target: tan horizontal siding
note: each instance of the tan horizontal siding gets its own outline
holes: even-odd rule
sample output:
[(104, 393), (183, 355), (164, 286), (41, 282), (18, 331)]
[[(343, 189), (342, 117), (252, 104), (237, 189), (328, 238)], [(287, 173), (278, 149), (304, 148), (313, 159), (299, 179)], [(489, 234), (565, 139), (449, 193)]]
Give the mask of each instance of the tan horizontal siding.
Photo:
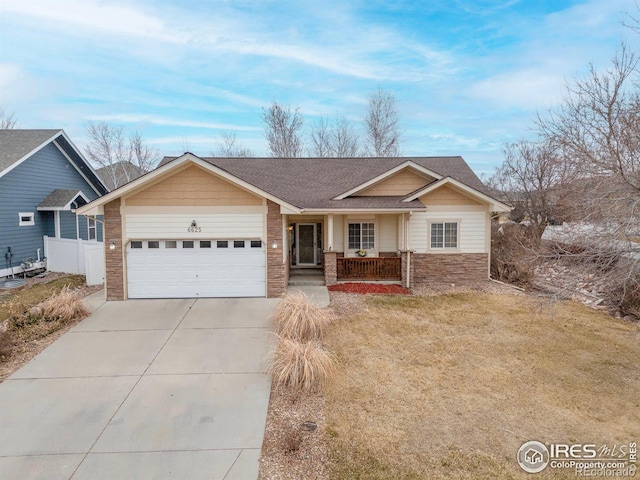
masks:
[(421, 197), (420, 200), (425, 206), (434, 205), (480, 205), (481, 203), (447, 186), (443, 186)]
[(407, 168), (356, 194), (358, 196), (401, 196), (412, 192), (426, 185), (434, 180), (433, 178), (415, 173), (412, 169)]
[[(415, 212), (410, 219), (410, 249), (418, 253), (487, 253), (486, 240), (486, 219), (487, 213), (482, 211), (468, 211), (460, 210), (449, 212)], [(456, 250), (429, 249), (429, 222), (459, 222), (458, 238), (460, 247)]]
[[(126, 237), (130, 239), (230, 239), (236, 238), (255, 239), (263, 238), (264, 233), (264, 214), (186, 214), (127, 214), (125, 218), (126, 230)], [(196, 220), (200, 232), (189, 232), (192, 220)]]
[(262, 205), (263, 199), (215, 175), (196, 166), (191, 166), (125, 199), (126, 206), (229, 206)]

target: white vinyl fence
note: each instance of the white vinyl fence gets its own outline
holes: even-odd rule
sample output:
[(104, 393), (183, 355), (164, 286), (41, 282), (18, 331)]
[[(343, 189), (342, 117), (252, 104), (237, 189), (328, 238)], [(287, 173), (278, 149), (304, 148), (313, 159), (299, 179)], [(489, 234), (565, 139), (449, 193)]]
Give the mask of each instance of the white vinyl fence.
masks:
[(88, 285), (96, 285), (104, 283), (105, 270), (104, 257), (104, 243), (93, 241), (53, 238), (44, 235), (44, 245), (45, 255), (47, 259), (47, 268), (49, 271), (70, 273), (75, 274), (84, 274)]

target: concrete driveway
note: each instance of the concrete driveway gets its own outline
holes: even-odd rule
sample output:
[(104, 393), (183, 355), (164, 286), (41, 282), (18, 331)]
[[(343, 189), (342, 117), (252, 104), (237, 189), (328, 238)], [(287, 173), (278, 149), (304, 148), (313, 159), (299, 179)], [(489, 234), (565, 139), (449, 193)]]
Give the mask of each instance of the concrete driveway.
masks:
[(93, 298), (95, 311), (0, 385), (0, 479), (92, 480), (135, 479), (256, 479), (270, 393), (270, 379), (264, 372), (270, 361), (269, 312), (277, 300), (257, 299), (213, 299), (137, 300), (103, 303)]

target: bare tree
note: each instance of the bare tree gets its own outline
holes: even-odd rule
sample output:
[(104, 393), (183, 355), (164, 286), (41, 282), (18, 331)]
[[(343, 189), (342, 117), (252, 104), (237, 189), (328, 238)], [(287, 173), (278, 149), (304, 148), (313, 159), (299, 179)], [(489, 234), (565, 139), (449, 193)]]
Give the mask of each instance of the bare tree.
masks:
[(111, 190), (131, 181), (154, 168), (159, 158), (158, 152), (148, 146), (141, 135), (136, 131), (131, 132), (127, 138), (121, 127), (114, 127), (105, 122), (89, 122), (87, 128), (89, 142), (85, 149), (86, 156), (95, 164), (100, 166), (100, 172), (105, 182)]
[(365, 131), (365, 151), (368, 156), (385, 157), (395, 157), (400, 155), (400, 147), (399, 143), (401, 134), (395, 97), (392, 92), (379, 88), (376, 92), (370, 95), (369, 100), (368, 110), (363, 120)]
[(239, 144), (237, 140), (237, 136), (235, 131), (231, 132), (222, 132), (216, 142), (217, 146), (216, 150), (211, 153), (215, 156), (222, 157), (250, 157), (254, 156), (252, 151)]
[(13, 129), (16, 127), (17, 123), (14, 112), (8, 112), (4, 106), (0, 104), (0, 129)]
[(179, 155), (181, 155), (185, 153), (186, 152), (191, 152), (191, 145), (187, 137), (183, 137), (181, 138)]
[(618, 305), (628, 304), (627, 310), (633, 309), (640, 313), (640, 249), (635, 241), (640, 235), (639, 207), (640, 203), (640, 97), (637, 80), (639, 58), (623, 44), (607, 70), (600, 71), (592, 65), (587, 76), (567, 85), (564, 100), (545, 117), (539, 117), (537, 123), (542, 133), (562, 154), (565, 161), (572, 163), (582, 176), (571, 187), (573, 216), (577, 221), (575, 226), (562, 237), (557, 238), (558, 243), (570, 246), (566, 249), (577, 260), (583, 259), (584, 264), (596, 265), (607, 279), (607, 291)]
[(581, 184), (582, 188), (573, 192), (580, 197), (576, 207), (584, 222), (607, 223), (606, 238), (624, 242), (640, 232), (640, 224), (637, 219), (638, 205), (640, 201), (640, 95), (633, 76), (637, 75), (638, 58), (623, 45), (618, 55), (612, 59), (610, 69), (599, 73), (593, 65), (587, 77), (567, 86), (567, 93), (561, 105), (550, 113), (548, 118), (538, 118), (538, 125), (545, 136), (562, 151), (567, 161), (574, 162), (585, 178)]
[(546, 226), (555, 218), (563, 216), (564, 201), (568, 193), (567, 185), (571, 184), (575, 177), (575, 171), (570, 163), (564, 161), (549, 144), (532, 143), (523, 140), (516, 143), (508, 144), (503, 148), (504, 159), (502, 164), (488, 182), (492, 188), (498, 190), (505, 200), (513, 206), (518, 220), (525, 220), (530, 227), (532, 239), (538, 246)]
[(310, 150), (310, 155), (315, 157), (324, 158), (333, 157), (333, 141), (331, 127), (328, 121), (322, 116), (317, 123), (312, 126), (311, 131), (311, 138), (312, 146)]
[(568, 86), (564, 100), (559, 107), (551, 111), (547, 118), (539, 117), (538, 124), (543, 134), (553, 143), (559, 146), (570, 159), (578, 163), (588, 173), (595, 176), (607, 176), (621, 180), (635, 191), (640, 192), (640, 98), (632, 76), (637, 73), (638, 57), (632, 53), (623, 45), (619, 55), (612, 59), (612, 64), (610, 69), (601, 73), (591, 64), (588, 77)]
[(281, 105), (275, 102), (268, 108), (263, 108), (261, 118), (265, 125), (265, 135), (268, 142), (271, 157), (288, 158), (301, 157), (304, 150), (302, 135), (303, 119), (297, 107), (292, 113), (290, 107)]
[(327, 157), (346, 158), (359, 156), (359, 138), (352, 125), (346, 117), (342, 117), (330, 122), (322, 117), (312, 128), (311, 134), (312, 146), (310, 151), (311, 155), (322, 158)]

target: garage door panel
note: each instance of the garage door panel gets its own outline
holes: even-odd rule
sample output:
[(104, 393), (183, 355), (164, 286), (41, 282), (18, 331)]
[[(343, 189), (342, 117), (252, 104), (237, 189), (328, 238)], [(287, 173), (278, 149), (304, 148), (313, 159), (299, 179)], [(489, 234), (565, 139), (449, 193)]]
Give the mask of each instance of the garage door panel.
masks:
[[(185, 248), (185, 242), (180, 240), (159, 241), (160, 248), (149, 248), (149, 240), (135, 241), (135, 249), (130, 245), (127, 251), (128, 294), (130, 298), (183, 298), (206, 297), (239, 297), (266, 296), (265, 268), (266, 264), (264, 243), (257, 247), (251, 247), (251, 240), (244, 240), (244, 248), (240, 242), (234, 249), (234, 240), (227, 240), (227, 248), (218, 248), (217, 240), (205, 240), (203, 244), (198, 240), (193, 241), (193, 248)], [(175, 248), (166, 248), (166, 245), (175, 245)], [(154, 247), (157, 243), (150, 242)]]

